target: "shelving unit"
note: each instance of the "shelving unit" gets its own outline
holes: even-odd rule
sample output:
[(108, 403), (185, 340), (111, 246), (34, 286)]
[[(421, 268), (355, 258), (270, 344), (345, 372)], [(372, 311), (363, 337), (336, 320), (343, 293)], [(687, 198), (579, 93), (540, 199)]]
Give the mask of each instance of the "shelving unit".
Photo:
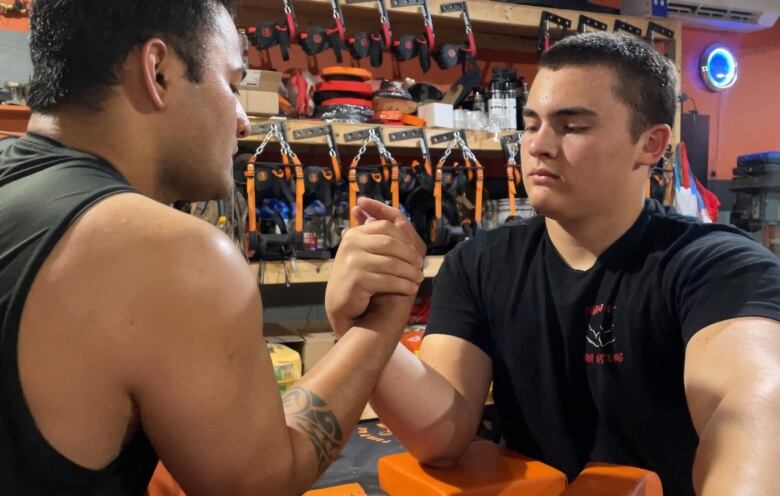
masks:
[[(661, 35), (655, 37), (656, 46), (663, 52), (681, 69), (682, 59), (682, 23), (676, 19), (646, 18), (520, 5), (488, 0), (467, 0), (475, 38), (479, 49), (530, 54), (536, 53), (540, 22), (545, 11), (572, 21), (572, 29), (576, 29), (582, 14), (606, 25), (608, 30), (613, 30), (617, 22), (628, 24), (646, 33), (650, 22), (672, 31), (675, 38), (669, 39)], [(281, 1), (253, 0), (240, 0), (238, 10), (237, 25), (246, 26), (274, 19), (281, 20), (283, 16)], [(375, 31), (379, 28), (377, 7), (374, 2), (349, 4), (342, 0), (341, 4), (348, 32)], [(437, 37), (437, 44), (448, 42), (460, 42), (464, 37), (462, 21), (459, 16), (440, 13), (440, 6), (452, 0), (428, 0)], [(331, 9), (330, 0), (292, 0), (300, 27), (329, 25), (331, 21)], [(419, 10), (414, 8), (390, 8), (388, 3), (390, 19), (394, 33), (418, 33), (422, 28)], [(500, 147), (496, 137), (482, 137), (474, 150), (499, 151)], [(680, 142), (680, 112), (678, 108), (674, 130), (673, 145)], [(550, 33), (553, 40), (563, 37), (563, 31), (551, 24)], [(305, 124), (291, 122), (290, 126), (304, 126)]]
[[(617, 20), (636, 26), (645, 32), (650, 19), (630, 16), (606, 14), (512, 4), (486, 0), (468, 0), (469, 12), (478, 46), (489, 50), (532, 52), (536, 50), (536, 41), (542, 11), (550, 12), (570, 20), (576, 28), (580, 13), (606, 24), (611, 31)], [(281, 19), (281, 2), (269, 4), (268, 0), (240, 0), (237, 19), (240, 25), (249, 25), (262, 20)], [(373, 3), (349, 4), (342, 2), (342, 9), (350, 32), (376, 29), (378, 22), (377, 6)], [(440, 13), (440, 6), (453, 0), (428, 0), (438, 39), (455, 41), (463, 36), (463, 24), (458, 16)], [(292, 0), (300, 26), (321, 25), (324, 18), (329, 23), (331, 16), (330, 0)], [(416, 32), (421, 30), (420, 12), (413, 8), (389, 8), (389, 17), (395, 32)], [(651, 19), (677, 34), (676, 46), (680, 48), (681, 24), (677, 19)], [(676, 50), (673, 57), (679, 64), (681, 51)], [(560, 36), (560, 30), (552, 29), (553, 36)]]

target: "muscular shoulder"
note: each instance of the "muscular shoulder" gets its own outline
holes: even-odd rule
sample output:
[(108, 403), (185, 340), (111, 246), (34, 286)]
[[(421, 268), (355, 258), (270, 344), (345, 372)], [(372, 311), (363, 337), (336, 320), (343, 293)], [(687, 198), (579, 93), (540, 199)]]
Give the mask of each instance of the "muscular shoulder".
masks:
[(57, 324), (71, 329), (74, 339), (105, 341), (110, 349), (118, 345), (130, 355), (151, 356), (159, 352), (161, 358), (185, 338), (190, 340), (211, 339), (222, 330), (242, 328), (237, 322), (260, 319), (260, 300), (257, 286), (245, 261), (231, 241), (217, 229), (202, 221), (137, 194), (120, 194), (101, 201), (83, 214), (68, 230), (42, 268), (30, 296), (43, 301), (58, 315)]
[[(189, 275), (208, 275), (209, 271), (222, 271), (247, 267), (243, 258), (228, 238), (220, 231), (207, 223), (137, 194), (118, 194), (101, 201), (81, 215), (68, 230), (50, 257), (57, 260), (52, 269), (65, 271), (68, 278), (89, 279), (100, 277), (104, 270), (114, 276), (122, 276), (127, 281), (165, 281), (174, 287), (195, 279)], [(113, 284), (121, 283), (113, 277)]]

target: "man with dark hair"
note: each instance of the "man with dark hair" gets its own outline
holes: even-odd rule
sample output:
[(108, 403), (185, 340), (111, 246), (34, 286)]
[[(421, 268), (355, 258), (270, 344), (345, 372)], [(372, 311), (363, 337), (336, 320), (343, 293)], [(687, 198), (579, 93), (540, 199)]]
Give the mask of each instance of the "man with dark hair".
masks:
[[(37, 0), (32, 9), (31, 40), (34, 70), (29, 131), (0, 155), (0, 491), (4, 495), (143, 495), (159, 456), (188, 495), (298, 494), (307, 489), (342, 449), (401, 333), (422, 275), (422, 258), (406, 240), (413, 229), (401, 215), (353, 229), (344, 238), (332, 277), (361, 280), (351, 298), (365, 309), (326, 357), (281, 399), (262, 335), (262, 308), (256, 280), (235, 245), (218, 229), (166, 206), (176, 200), (205, 200), (223, 197), (233, 189), (232, 157), (250, 124), (235, 95), (244, 70), (239, 37), (231, 16), (232, 2), (225, 0)], [(371, 264), (353, 265), (369, 252)], [(388, 274), (374, 278), (376, 267), (384, 267)], [(389, 295), (372, 298), (381, 289)]]
[[(505, 445), (558, 468), (572, 478), (590, 461), (637, 466), (657, 472), (668, 495), (774, 494), (780, 486), (780, 474), (774, 466), (780, 454), (780, 263), (774, 255), (739, 231), (679, 216), (643, 196), (649, 170), (663, 155), (670, 141), (675, 109), (677, 74), (673, 65), (640, 39), (617, 34), (595, 33), (565, 38), (543, 55), (524, 110), (525, 128), (521, 153), (523, 177), (531, 205), (541, 214), (523, 223), (480, 233), (449, 252), (435, 281), (431, 312), (419, 359), (400, 346), (396, 349), (372, 397), (373, 408), (416, 458), (431, 465), (450, 465), (474, 439), (491, 379)], [(362, 310), (341, 300), (351, 289), (347, 281), (329, 286), (326, 303), (331, 322), (339, 328)], [(422, 394), (409, 395), (411, 385)]]

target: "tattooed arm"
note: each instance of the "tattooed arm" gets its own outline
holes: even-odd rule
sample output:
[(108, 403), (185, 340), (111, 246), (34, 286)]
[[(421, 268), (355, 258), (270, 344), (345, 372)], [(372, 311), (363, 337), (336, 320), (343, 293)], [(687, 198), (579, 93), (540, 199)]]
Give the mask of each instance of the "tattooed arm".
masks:
[(386, 363), (393, 351), (411, 306), (411, 300), (403, 297), (385, 296), (376, 298), (368, 313), (339, 340), (334, 348), (283, 397), (284, 410), (296, 454), (296, 472), (293, 478), (298, 484), (294, 493), (308, 489), (322, 472), (335, 460), (351, 434)]
[[(78, 460), (80, 450), (93, 449), (92, 438), (113, 436), (119, 441), (142, 428), (166, 467), (188, 495), (298, 495), (310, 487), (347, 441), (383, 368), (399, 339), (412, 303), (408, 297), (389, 295), (373, 298), (367, 310), (339, 340), (332, 350), (281, 399), (270, 357), (262, 338), (262, 307), (256, 281), (241, 256), (224, 235), (201, 221), (154, 207), (154, 215), (146, 215), (142, 199), (125, 204), (149, 226), (173, 214), (173, 220), (143, 238), (143, 243), (120, 237), (110, 243), (128, 247), (121, 257), (84, 255), (84, 266), (69, 277), (74, 286), (87, 288), (78, 293), (58, 286), (58, 295), (72, 297), (79, 312), (63, 312), (57, 324), (66, 327), (72, 336), (90, 336), (77, 360), (88, 363), (93, 376), (115, 386), (95, 388), (101, 414), (90, 417), (101, 420), (90, 428), (90, 442), (61, 446)], [(123, 280), (122, 292), (100, 290)], [(122, 448), (102, 440), (109, 455)], [(161, 243), (155, 236), (167, 235), (178, 241)], [(100, 465), (82, 454), (84, 464)], [(383, 241), (383, 246), (405, 247)], [(96, 241), (89, 246), (106, 246)]]

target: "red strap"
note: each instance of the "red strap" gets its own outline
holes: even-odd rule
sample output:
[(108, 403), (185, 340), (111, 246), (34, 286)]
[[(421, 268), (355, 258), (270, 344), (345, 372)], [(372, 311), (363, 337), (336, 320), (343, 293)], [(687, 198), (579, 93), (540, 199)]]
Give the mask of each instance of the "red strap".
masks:
[(345, 41), (346, 35), (346, 33), (344, 25), (341, 19), (337, 18), (335, 21), (336, 25), (336, 29), (339, 34), (339, 38), (343, 41)]
[(372, 102), (367, 100), (354, 98), (335, 98), (327, 100), (320, 103), (320, 106), (324, 106), (347, 105), (353, 105), (373, 109), (373, 105)]
[(354, 93), (371, 97), (373, 91), (370, 84), (361, 82), (341, 81), (325, 81), (317, 84), (317, 91), (330, 92), (347, 92)]
[(297, 38), (297, 34), (295, 25), (295, 21), (292, 13), (290, 12), (291, 13), (287, 13), (287, 21), (289, 32), (290, 38), (291, 40), (295, 40)]
[(435, 45), (435, 35), (432, 26), (428, 24), (425, 25), (426, 34), (429, 50), (429, 51), (433, 52)]
[(477, 53), (477, 47), (475, 41), (474, 36), (472, 32), (467, 33), (469, 46), (467, 51), (474, 57), (476, 57)]
[(290, 80), (296, 89), (296, 110), (299, 115), (307, 115), (308, 99), (308, 84), (305, 78), (300, 71), (296, 71)]
[(388, 49), (393, 46), (392, 34), (390, 28), (389, 24), (390, 23), (386, 22), (382, 24), (385, 46)]

